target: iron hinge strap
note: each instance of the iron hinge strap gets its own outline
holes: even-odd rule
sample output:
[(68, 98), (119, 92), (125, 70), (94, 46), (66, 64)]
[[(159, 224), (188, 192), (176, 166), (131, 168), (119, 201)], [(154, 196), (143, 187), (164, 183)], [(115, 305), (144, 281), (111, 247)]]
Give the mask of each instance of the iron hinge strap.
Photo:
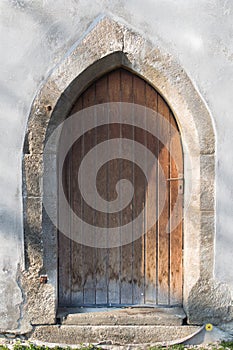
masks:
[(184, 178), (180, 177), (176, 177), (178, 178), (170, 178), (166, 180), (169, 181), (173, 181), (177, 180), (178, 181), (182, 181), (179, 183), (178, 190), (178, 194), (183, 194), (184, 192)]

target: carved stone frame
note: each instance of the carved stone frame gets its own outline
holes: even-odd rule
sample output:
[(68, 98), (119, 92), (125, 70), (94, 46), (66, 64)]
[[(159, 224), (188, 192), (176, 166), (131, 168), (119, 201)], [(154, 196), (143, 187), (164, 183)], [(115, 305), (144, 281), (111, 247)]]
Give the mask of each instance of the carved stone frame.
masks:
[[(23, 164), (23, 186), (26, 266), (22, 274), (22, 284), (25, 296), (24, 314), (30, 324), (52, 324), (56, 322), (57, 293), (57, 232), (43, 208), (43, 198), (47, 195), (56, 212), (56, 161), (55, 150), (51, 149), (50, 159), (51, 163), (51, 188), (43, 189), (43, 153), (46, 140), (56, 126), (64, 120), (77, 96), (95, 79), (116, 67), (123, 66), (141, 76), (153, 86), (164, 98), (172, 109), (181, 133), (184, 150), (184, 174), (185, 180), (184, 201), (183, 306), (187, 314), (189, 323), (200, 324), (207, 321), (215, 324), (229, 319), (230, 293), (226, 286), (214, 281), (215, 203), (215, 134), (210, 113), (198, 92), (184, 71), (170, 55), (163, 52), (141, 35), (105, 16), (92, 26), (84, 38), (75, 45), (73, 49), (53, 71), (43, 85), (32, 104), (25, 141)], [(39, 284), (40, 274), (48, 274), (48, 284)], [(192, 186), (192, 195), (190, 200), (190, 186)]]

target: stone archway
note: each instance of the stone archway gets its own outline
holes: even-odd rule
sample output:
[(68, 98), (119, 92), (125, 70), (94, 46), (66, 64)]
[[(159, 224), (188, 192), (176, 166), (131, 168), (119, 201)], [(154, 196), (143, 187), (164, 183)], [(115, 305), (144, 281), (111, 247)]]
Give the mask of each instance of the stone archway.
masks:
[[(183, 304), (190, 323), (202, 323), (209, 315), (210, 307), (218, 309), (220, 303), (219, 319), (223, 319), (226, 315), (229, 304), (229, 293), (225, 293), (224, 300), (222, 298), (223, 287), (215, 283), (213, 278), (215, 221), (215, 137), (211, 117), (203, 101), (183, 69), (167, 54), (160, 51), (140, 35), (104, 16), (86, 35), (83, 39), (50, 75), (33, 102), (29, 119), (24, 152), (24, 203), (26, 262), (27, 269), (23, 272), (23, 284), (25, 292), (25, 309), (31, 324), (52, 324), (56, 321), (57, 290), (56, 230), (43, 208), (43, 198), (50, 200), (56, 213), (56, 197), (53, 192), (56, 185), (56, 149), (50, 149), (50, 168), (51, 184), (50, 188), (43, 189), (43, 158), (44, 146), (49, 135), (65, 118), (77, 97), (91, 82), (102, 74), (121, 66), (133, 71), (154, 86), (171, 107), (181, 132), (184, 149), (184, 171), (186, 180), (184, 196), (184, 269)], [(44, 274), (48, 276), (48, 284), (39, 284), (39, 276)], [(202, 316), (198, 312), (197, 304), (202, 307)], [(211, 299), (215, 301), (209, 306)], [(206, 290), (210, 293), (206, 297)]]

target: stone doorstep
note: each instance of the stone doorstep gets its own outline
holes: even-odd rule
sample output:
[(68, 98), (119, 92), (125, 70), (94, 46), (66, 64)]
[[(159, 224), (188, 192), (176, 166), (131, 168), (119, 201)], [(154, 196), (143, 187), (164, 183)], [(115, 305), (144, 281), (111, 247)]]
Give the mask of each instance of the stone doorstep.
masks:
[(125, 308), (94, 308), (64, 308), (59, 310), (57, 317), (60, 321), (62, 325), (91, 325), (95, 326), (108, 325), (136, 325), (181, 326), (186, 315), (181, 307), (167, 308), (133, 307), (129, 307)]
[(154, 344), (174, 341), (185, 338), (198, 331), (201, 328), (197, 326), (151, 326), (153, 325), (128, 326), (130, 325), (122, 326), (117, 325), (113, 326), (96, 326), (58, 325), (51, 326), (36, 326), (33, 331), (28, 341), (40, 341), (48, 343), (58, 343), (70, 345), (85, 343), (112, 344), (114, 345), (135, 344)]

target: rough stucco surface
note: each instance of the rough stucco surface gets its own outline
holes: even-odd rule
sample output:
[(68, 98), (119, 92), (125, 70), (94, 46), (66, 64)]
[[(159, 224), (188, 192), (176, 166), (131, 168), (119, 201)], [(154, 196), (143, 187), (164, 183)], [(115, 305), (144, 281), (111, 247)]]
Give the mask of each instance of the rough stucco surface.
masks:
[[(16, 0), (12, 1), (2, 1), (0, 5), (1, 61), (1, 74), (0, 157), (1, 167), (0, 198), (0, 233), (1, 237), (0, 260), (1, 269), (0, 278), (1, 295), (0, 320), (0, 329), (17, 329), (21, 324), (21, 306), (24, 296), (21, 291), (18, 276), (19, 265), (23, 265), (23, 237), (21, 156), (27, 122), (31, 104), (40, 86), (49, 73), (71, 48), (86, 32), (91, 23), (102, 14), (109, 13), (115, 20), (127, 24), (174, 57), (185, 70), (204, 98), (211, 112), (216, 132), (217, 145), (216, 202), (217, 213), (215, 255), (215, 276), (219, 282), (227, 282), (233, 289), (232, 250), (232, 236), (233, 188), (231, 172), (232, 171), (233, 155), (231, 151), (233, 120), (231, 114), (233, 67), (233, 3), (229, 1), (195, 1), (149, 0), (142, 2), (138, 0), (120, 1), (100, 1), (96, 2), (68, 0), (48, 1), (31, 1)], [(30, 189), (35, 195), (40, 183)], [(35, 242), (36, 249), (40, 249), (39, 237)], [(14, 296), (9, 300), (9, 289)], [(203, 186), (209, 185), (203, 181)]]

